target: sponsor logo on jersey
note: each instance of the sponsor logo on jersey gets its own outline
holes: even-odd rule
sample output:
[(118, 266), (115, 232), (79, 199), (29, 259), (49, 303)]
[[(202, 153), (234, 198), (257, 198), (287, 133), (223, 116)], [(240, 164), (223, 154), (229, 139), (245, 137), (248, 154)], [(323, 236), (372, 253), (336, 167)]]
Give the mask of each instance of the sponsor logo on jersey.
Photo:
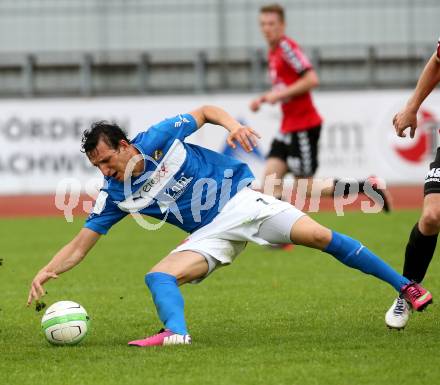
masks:
[(195, 178), (191, 177), (186, 177), (183, 173), (178, 180), (170, 187), (165, 190), (164, 194), (170, 198), (175, 201), (176, 200), (185, 192), (188, 186), (192, 181)]
[[(142, 210), (156, 201), (162, 212), (171, 211), (181, 222), (181, 216), (178, 208), (174, 201), (164, 194), (166, 186), (176, 186), (176, 189), (184, 187), (188, 184), (183, 179), (180, 183), (175, 179), (175, 175), (181, 167), (186, 158), (186, 150), (182, 143), (176, 139), (168, 151), (163, 157), (161, 161), (153, 172), (145, 173), (135, 184), (143, 184), (136, 192), (132, 194), (130, 184), (124, 185), (124, 194), (126, 199), (118, 203), (118, 206), (121, 210), (133, 213)], [(151, 162), (156, 162), (153, 158), (149, 157)]]
[(440, 177), (440, 168), (433, 168), (427, 173), (426, 178), (430, 178), (434, 177), (436, 178)]
[(183, 118), (180, 114), (179, 117), (180, 120), (175, 122), (174, 125), (175, 128), (179, 128), (183, 123), (189, 123), (190, 121), (184, 117)]
[(168, 174), (169, 170), (166, 163), (163, 163), (156, 171), (152, 177), (146, 181), (144, 185), (142, 186), (141, 191), (145, 192), (149, 192), (151, 190), (153, 186), (157, 184)]
[(432, 168), (426, 175), (425, 179), (425, 183), (432, 182), (436, 182), (436, 183), (440, 182), (440, 168)]

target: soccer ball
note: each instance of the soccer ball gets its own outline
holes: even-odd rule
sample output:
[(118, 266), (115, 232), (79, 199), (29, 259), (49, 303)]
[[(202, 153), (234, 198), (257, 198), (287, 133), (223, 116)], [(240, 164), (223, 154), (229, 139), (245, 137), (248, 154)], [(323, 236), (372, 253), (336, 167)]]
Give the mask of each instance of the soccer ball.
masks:
[(89, 327), (90, 320), (85, 309), (78, 303), (71, 301), (59, 301), (48, 307), (42, 319), (41, 324), (43, 330), (46, 338), (50, 343), (57, 345), (74, 345), (80, 342), (86, 337)]

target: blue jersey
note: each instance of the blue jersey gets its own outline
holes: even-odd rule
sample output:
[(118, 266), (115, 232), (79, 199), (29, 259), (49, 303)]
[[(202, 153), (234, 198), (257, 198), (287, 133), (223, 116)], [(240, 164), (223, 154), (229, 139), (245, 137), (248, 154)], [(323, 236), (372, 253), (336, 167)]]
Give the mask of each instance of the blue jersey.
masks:
[(92, 211), (84, 226), (100, 234), (106, 234), (111, 227), (129, 213), (139, 213), (169, 222), (188, 232), (192, 232), (211, 222), (223, 207), (237, 192), (251, 183), (254, 177), (248, 166), (243, 162), (196, 145), (185, 143), (185, 138), (197, 130), (197, 123), (191, 114), (185, 114), (164, 120), (136, 136), (131, 143), (141, 154), (144, 159), (144, 172), (140, 175), (123, 182), (110, 177), (104, 177), (104, 185), (99, 194)]

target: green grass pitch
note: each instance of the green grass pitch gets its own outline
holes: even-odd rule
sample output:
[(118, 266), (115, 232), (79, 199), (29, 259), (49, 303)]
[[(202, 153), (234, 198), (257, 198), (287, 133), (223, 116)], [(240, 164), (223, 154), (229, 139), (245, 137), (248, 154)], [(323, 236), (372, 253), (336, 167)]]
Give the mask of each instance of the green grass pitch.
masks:
[[(73, 300), (82, 304), (93, 318), (89, 336), (80, 345), (72, 347), (53, 347), (46, 342), (40, 329), (41, 313), (25, 306), (30, 282), (37, 270), (81, 228), (83, 218), (69, 224), (62, 219), (1, 219), (0, 224), (1, 243), (0, 291), (0, 384), (21, 385), (150, 384), (161, 385), (284, 384), (288, 385), (435, 384), (440, 383), (440, 313), (436, 304), (423, 313), (414, 315), (404, 332), (390, 331), (384, 325), (384, 314), (395, 296), (394, 290), (385, 283), (344, 266), (326, 254), (297, 246), (290, 252), (271, 250), (250, 244), (232, 266), (220, 269), (200, 285), (186, 285), (182, 289), (186, 302), (186, 314), (194, 345), (141, 349), (127, 346), (126, 342), (155, 332), (161, 327), (143, 280), (145, 272), (186, 236), (179, 230), (167, 226), (153, 233), (142, 229), (131, 219), (125, 219), (103, 238), (79, 266), (46, 285), (48, 293), (43, 300), (47, 305), (60, 300)], [(403, 264), (402, 255), (410, 229), (419, 216), (417, 211), (401, 211), (390, 215), (353, 213), (338, 217), (331, 213), (314, 215), (320, 222), (336, 230), (356, 237), (400, 271)], [(424, 283), (433, 293), (435, 302), (440, 296), (440, 263), (435, 257)]]

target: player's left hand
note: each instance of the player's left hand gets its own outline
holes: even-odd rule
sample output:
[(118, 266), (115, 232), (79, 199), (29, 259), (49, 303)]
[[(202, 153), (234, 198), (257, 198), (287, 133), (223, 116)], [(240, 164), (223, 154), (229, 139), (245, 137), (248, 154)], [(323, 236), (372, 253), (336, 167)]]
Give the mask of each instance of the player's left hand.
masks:
[(410, 128), (410, 138), (414, 138), (417, 125), (417, 112), (415, 112), (406, 108), (401, 111), (394, 116), (393, 121), (393, 125), (395, 129), (396, 133), (399, 137), (406, 137), (405, 129)]
[(256, 131), (251, 128), (247, 126), (239, 126), (231, 130), (226, 140), (228, 145), (234, 149), (236, 148), (235, 140), (239, 143), (246, 152), (252, 152), (253, 148), (257, 146), (257, 138), (262, 138)]

